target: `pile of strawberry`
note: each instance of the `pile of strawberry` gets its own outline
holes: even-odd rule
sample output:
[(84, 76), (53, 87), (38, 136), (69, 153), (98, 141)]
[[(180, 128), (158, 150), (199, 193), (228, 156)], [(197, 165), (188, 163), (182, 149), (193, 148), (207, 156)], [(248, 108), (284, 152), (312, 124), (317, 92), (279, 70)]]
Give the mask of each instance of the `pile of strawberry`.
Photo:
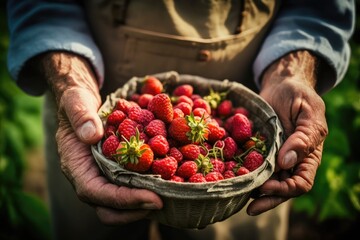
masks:
[(263, 163), (266, 153), (265, 137), (258, 132), (254, 132), (252, 123), (249, 118), (249, 111), (243, 107), (235, 107), (230, 100), (226, 99), (226, 92), (216, 92), (210, 88), (208, 96), (201, 96), (194, 93), (194, 87), (188, 84), (179, 85), (170, 93), (165, 92), (165, 87), (160, 80), (152, 76), (146, 76), (141, 83), (139, 93), (134, 94), (128, 99), (119, 99), (113, 109), (102, 116), (106, 119), (104, 139), (101, 146), (103, 155), (109, 159), (115, 161), (127, 170), (145, 174), (155, 174), (166, 180), (181, 182), (189, 182), (196, 183), (217, 181), (243, 175), (255, 170)]

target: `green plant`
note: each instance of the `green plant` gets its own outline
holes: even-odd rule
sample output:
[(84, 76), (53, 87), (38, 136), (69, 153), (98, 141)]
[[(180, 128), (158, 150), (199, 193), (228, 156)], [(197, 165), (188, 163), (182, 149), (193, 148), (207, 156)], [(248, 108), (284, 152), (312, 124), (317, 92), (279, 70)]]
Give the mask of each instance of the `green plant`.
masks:
[[(36, 98), (27, 95), (20, 90), (10, 78), (6, 69), (6, 50), (8, 46), (8, 35), (0, 34), (0, 223), (0, 239), (50, 239), (50, 223), (48, 210), (43, 200), (33, 194), (23, 191), (23, 178), (26, 167), (26, 154), (31, 148), (40, 147), (43, 140), (41, 122), (41, 110), (42, 98)], [(0, 11), (0, 32), (7, 33), (7, 29), (4, 11)]]

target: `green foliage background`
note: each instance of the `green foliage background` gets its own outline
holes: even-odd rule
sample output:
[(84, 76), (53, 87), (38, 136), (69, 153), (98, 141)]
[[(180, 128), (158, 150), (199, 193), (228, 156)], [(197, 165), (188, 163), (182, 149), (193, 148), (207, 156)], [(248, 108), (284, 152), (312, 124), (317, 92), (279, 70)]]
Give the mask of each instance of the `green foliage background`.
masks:
[[(43, 141), (43, 134), (41, 124), (41, 107), (43, 99), (39, 97), (31, 97), (20, 91), (10, 78), (6, 68), (6, 52), (8, 45), (8, 38), (4, 2), (2, 2), (0, 8), (0, 143), (0, 239), (49, 239), (50, 223), (48, 210), (43, 200), (36, 196), (23, 191), (23, 176), (26, 169), (26, 154), (30, 149), (42, 147)], [(320, 222), (330, 219), (347, 220), (355, 220), (360, 212), (360, 144), (360, 24), (358, 18), (356, 31), (351, 42), (352, 54), (350, 66), (345, 78), (335, 89), (323, 96), (327, 109), (327, 115), (329, 130), (329, 135), (325, 143), (322, 163), (318, 171), (315, 184), (309, 193), (294, 200), (293, 211), (303, 212)], [(357, 9), (359, 9), (359, 2), (357, 1)]]

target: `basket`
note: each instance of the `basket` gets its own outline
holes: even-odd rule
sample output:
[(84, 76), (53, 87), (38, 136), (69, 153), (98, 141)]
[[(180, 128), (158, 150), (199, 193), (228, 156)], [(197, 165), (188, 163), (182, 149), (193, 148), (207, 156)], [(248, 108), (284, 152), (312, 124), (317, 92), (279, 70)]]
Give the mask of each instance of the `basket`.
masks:
[[(154, 212), (148, 217), (166, 225), (178, 228), (200, 229), (217, 222), (225, 220), (242, 209), (249, 201), (251, 192), (268, 180), (274, 171), (276, 154), (281, 144), (282, 129), (277, 116), (271, 107), (258, 95), (241, 84), (227, 80), (221, 81), (189, 75), (181, 75), (176, 72), (172, 71), (154, 75), (162, 81), (168, 93), (177, 86), (185, 83), (193, 85), (195, 93), (202, 95), (208, 95), (210, 86), (216, 91), (229, 91), (228, 96), (232, 101), (234, 106), (245, 106), (250, 113), (250, 118), (253, 122), (255, 131), (259, 131), (268, 138), (267, 145), (268, 153), (263, 164), (258, 169), (245, 175), (210, 183), (180, 183), (164, 180), (158, 176), (135, 173), (124, 169), (115, 162), (107, 159), (101, 154), (101, 142), (92, 146), (92, 152), (99, 167), (109, 180), (116, 184), (136, 188), (148, 189), (158, 194), (163, 200), (163, 209)], [(99, 110), (99, 114), (112, 108), (119, 98), (126, 98), (139, 91), (139, 83), (143, 78), (133, 77), (124, 86), (108, 96), (105, 102)]]

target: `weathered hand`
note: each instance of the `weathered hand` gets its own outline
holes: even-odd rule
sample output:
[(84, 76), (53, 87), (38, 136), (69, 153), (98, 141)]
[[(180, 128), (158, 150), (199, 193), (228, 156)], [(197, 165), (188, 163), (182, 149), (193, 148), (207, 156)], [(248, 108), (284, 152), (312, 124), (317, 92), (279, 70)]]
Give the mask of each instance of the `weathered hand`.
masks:
[(275, 172), (271, 178), (262, 185), (259, 189), (260, 196), (250, 203), (247, 210), (250, 215), (257, 215), (275, 207), (291, 198), (299, 196), (310, 191), (314, 183), (316, 172), (320, 164), (322, 156), (323, 143), (327, 135), (328, 130), (325, 115), (325, 106), (323, 101), (314, 89), (316, 80), (315, 75), (315, 61), (313, 56), (306, 52), (296, 52), (288, 55), (276, 62), (268, 69), (263, 78), (262, 87), (260, 94), (273, 108), (277, 114), (283, 127), (286, 140), (283, 144), (278, 153)]
[(61, 169), (73, 186), (80, 200), (94, 207), (100, 220), (106, 224), (124, 224), (145, 218), (151, 209), (160, 209), (162, 206), (162, 202), (159, 196), (154, 193), (147, 190), (139, 189), (133, 189), (122, 186), (118, 186), (111, 183), (102, 175), (91, 153), (90, 145), (99, 141), (103, 135), (103, 128), (102, 123), (96, 112), (101, 104), (101, 100), (97, 83), (91, 69), (85, 60), (77, 56), (63, 53), (56, 53), (54, 54), (46, 55), (43, 60), (46, 70), (45, 76), (55, 96), (58, 106), (58, 114), (59, 126), (56, 136), (61, 163)]

